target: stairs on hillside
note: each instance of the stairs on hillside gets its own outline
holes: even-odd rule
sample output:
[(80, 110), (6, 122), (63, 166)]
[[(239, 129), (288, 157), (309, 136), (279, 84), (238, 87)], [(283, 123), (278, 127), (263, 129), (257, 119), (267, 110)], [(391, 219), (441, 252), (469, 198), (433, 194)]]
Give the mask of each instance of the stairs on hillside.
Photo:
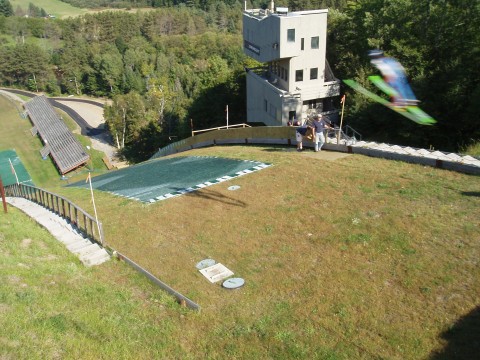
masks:
[(436, 150), (419, 149), (406, 146), (391, 145), (383, 143), (368, 142), (362, 141), (358, 141), (351, 146), (367, 148), (403, 155), (408, 155), (430, 159), (453, 162), (468, 165), (480, 167), (480, 160), (474, 157), (467, 155), (461, 155), (454, 153), (443, 152)]
[(359, 154), (376, 157), (415, 163), (464, 173), (480, 175), (480, 158), (471, 156), (433, 150), (414, 148), (407, 146), (392, 145), (384, 143), (368, 142), (349, 137), (341, 136), (339, 142), (331, 130), (324, 146), (325, 149), (335, 151), (345, 151), (346, 146), (349, 153)]
[(97, 244), (86, 238), (83, 235), (78, 229), (63, 218), (38, 204), (24, 198), (16, 197), (7, 197), (7, 202), (19, 209), (34, 219), (45, 228), (58, 240), (65, 245), (68, 250), (77, 256), (82, 263), (87, 266), (99, 265), (110, 259), (110, 256), (106, 250)]

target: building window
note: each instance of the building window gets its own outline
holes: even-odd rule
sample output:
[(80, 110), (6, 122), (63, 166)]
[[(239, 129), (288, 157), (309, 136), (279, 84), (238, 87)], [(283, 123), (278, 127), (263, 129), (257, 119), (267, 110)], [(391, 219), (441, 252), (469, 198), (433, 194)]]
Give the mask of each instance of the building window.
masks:
[(295, 77), (295, 81), (299, 82), (302, 81), (303, 81), (303, 70), (296, 70)]
[(301, 49), (303, 52), (304, 48), (304, 38), (301, 38)]
[(268, 103), (266, 99), (264, 99), (264, 106), (265, 112), (268, 112)]
[(318, 68), (311, 68), (310, 71), (310, 80), (314, 80), (318, 79)]
[(311, 49), (319, 49), (319, 38), (317, 35), (316, 37), (312, 37), (311, 40)]
[(287, 32), (287, 41), (290, 42), (295, 42), (295, 29), (288, 29)]
[(296, 111), (289, 111), (289, 121), (291, 121), (291, 123), (295, 123), (294, 122), (296, 118)]

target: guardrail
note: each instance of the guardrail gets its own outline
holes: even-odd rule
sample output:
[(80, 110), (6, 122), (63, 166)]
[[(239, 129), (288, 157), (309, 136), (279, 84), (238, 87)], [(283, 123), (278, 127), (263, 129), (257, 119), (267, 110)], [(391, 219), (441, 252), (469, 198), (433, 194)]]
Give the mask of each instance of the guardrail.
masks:
[(104, 246), (104, 237), (102, 223), (90, 215), (85, 211), (67, 199), (63, 197), (45, 190), (33, 186), (22, 184), (13, 184), (5, 187), (5, 192), (6, 196), (17, 197), (22, 197), (39, 204), (69, 221), (74, 225), (88, 237)]
[(199, 130), (192, 131), (192, 138), (196, 134), (207, 132), (211, 131), (218, 130), (233, 128), (239, 128), (239, 127), (243, 128), (247, 127), (251, 127), (250, 125), (243, 123), (239, 124), (236, 124), (224, 126), (217, 127)]

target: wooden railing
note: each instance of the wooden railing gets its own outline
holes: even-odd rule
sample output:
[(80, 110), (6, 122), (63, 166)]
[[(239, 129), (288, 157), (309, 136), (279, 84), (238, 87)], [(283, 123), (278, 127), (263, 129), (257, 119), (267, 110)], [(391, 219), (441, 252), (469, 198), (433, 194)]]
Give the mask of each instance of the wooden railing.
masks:
[(67, 199), (63, 197), (45, 190), (33, 186), (22, 184), (14, 184), (5, 187), (5, 192), (6, 196), (15, 197), (21, 197), (34, 202), (48, 209), (67, 220), (91, 239), (104, 246), (104, 237), (102, 223), (90, 215), (85, 211)]

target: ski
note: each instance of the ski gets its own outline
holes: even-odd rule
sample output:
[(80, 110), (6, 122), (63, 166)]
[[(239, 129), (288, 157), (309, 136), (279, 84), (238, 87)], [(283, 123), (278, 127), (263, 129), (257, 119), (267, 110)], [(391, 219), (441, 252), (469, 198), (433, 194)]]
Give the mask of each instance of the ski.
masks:
[[(368, 90), (355, 81), (350, 79), (343, 80), (346, 85), (347, 85), (371, 99), (391, 109), (401, 115), (421, 125), (432, 125), (437, 121), (417, 106), (413, 105), (409, 105), (404, 107), (394, 106), (391, 102)], [(396, 94), (396, 91), (390, 87), (379, 77), (373, 77), (372, 82), (388, 95)]]

